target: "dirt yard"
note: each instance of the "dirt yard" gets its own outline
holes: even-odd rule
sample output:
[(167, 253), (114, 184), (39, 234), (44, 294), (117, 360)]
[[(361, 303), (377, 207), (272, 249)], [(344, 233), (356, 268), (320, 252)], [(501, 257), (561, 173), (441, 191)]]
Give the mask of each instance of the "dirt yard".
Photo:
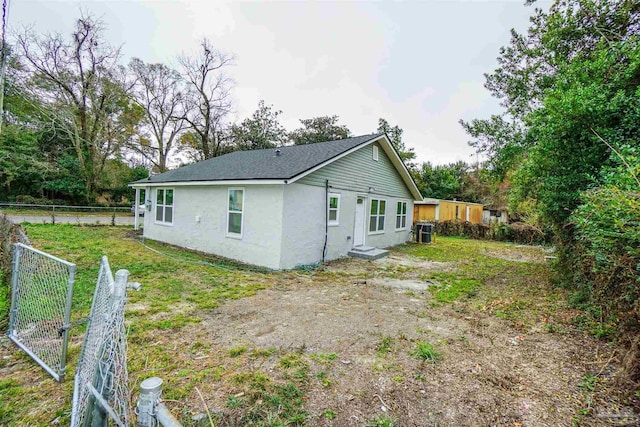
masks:
[[(614, 369), (610, 347), (561, 322), (573, 314), (567, 306), (543, 293), (521, 303), (532, 307), (523, 316), (537, 314), (535, 297), (554, 305), (555, 325), (546, 317), (530, 319), (511, 319), (492, 308), (514, 302), (496, 300), (484, 305), (485, 288), (494, 285), (500, 290), (501, 283), (489, 283), (451, 304), (436, 302), (432, 287), (443, 286), (436, 281), (423, 279), (439, 272), (456, 273), (458, 263), (426, 261), (401, 252), (394, 252), (391, 257), (373, 262), (350, 259), (330, 263), (326, 270), (312, 275), (290, 275), (278, 285), (250, 297), (227, 302), (204, 317), (202, 323), (188, 333), (209, 342), (212, 348), (248, 350), (244, 356), (234, 356), (237, 371), (262, 372), (275, 381), (288, 379), (277, 359), (289, 354), (299, 354), (308, 368), (304, 409), (308, 412), (307, 425), (338, 426), (547, 426), (570, 425), (636, 425), (640, 421), (629, 407), (620, 406), (604, 393), (594, 393), (598, 382), (602, 386), (609, 380)], [(540, 248), (508, 246), (486, 250), (485, 256), (508, 261), (504, 266), (527, 262), (545, 270), (544, 254)], [(221, 379), (218, 388), (210, 388), (204, 398), (214, 409), (228, 415), (228, 397), (249, 394), (251, 389)], [(433, 359), (417, 356), (415, 348), (420, 343), (431, 343), (439, 355)], [(273, 349), (273, 356), (261, 358), (252, 357), (252, 349)], [(234, 421), (221, 417), (221, 425), (234, 425)], [(501, 274), (495, 274), (495, 280), (502, 282)]]
[[(569, 293), (549, 285), (549, 268), (542, 248), (448, 238), (431, 245), (405, 245), (393, 249), (389, 257), (373, 262), (353, 259), (338, 260), (314, 270), (267, 272), (210, 262), (173, 248), (158, 246), (152, 252), (129, 239), (123, 230), (113, 229), (88, 230), (32, 226), (30, 237), (40, 247), (60, 255), (86, 252), (87, 236), (94, 236), (96, 248), (111, 247), (111, 265), (126, 266), (134, 256), (138, 263), (129, 265), (134, 279), (143, 283), (142, 291), (130, 294), (127, 308), (129, 376), (133, 407), (140, 381), (153, 375), (164, 378), (164, 401), (185, 426), (210, 426), (209, 415), (215, 426), (514, 426), (583, 426), (640, 425), (637, 399), (624, 400), (613, 386), (621, 352), (615, 345), (593, 338), (586, 314), (568, 305)], [(0, 339), (0, 425), (67, 425), (69, 418), (72, 387), (71, 376), (61, 385), (50, 379), (42, 370), (5, 339)], [(86, 314), (94, 272), (88, 271), (85, 278), (86, 290), (78, 291), (78, 318)], [(72, 336), (68, 372), (72, 372), (82, 338), (79, 330)], [(84, 271), (95, 262), (93, 256), (74, 259)], [(78, 233), (60, 249), (61, 236)]]

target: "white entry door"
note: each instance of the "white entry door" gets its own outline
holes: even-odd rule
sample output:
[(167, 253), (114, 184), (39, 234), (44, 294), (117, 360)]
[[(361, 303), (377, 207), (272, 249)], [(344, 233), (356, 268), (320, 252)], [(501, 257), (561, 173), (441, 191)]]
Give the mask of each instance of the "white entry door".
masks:
[(365, 225), (366, 205), (364, 197), (357, 197), (357, 201), (356, 205), (355, 214), (354, 240), (353, 243), (354, 247), (364, 245), (365, 229)]

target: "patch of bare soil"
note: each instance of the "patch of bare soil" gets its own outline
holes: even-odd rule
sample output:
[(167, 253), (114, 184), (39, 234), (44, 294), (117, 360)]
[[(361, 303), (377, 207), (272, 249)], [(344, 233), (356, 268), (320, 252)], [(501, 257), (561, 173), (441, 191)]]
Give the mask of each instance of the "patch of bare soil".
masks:
[[(209, 314), (198, 327), (198, 333), (206, 333), (215, 349), (245, 346), (249, 348), (276, 348), (282, 354), (288, 351), (300, 351), (308, 355), (316, 353), (337, 353), (337, 359), (329, 365), (312, 367), (330, 379), (330, 385), (313, 380), (309, 386), (305, 408), (309, 414), (308, 425), (345, 426), (362, 426), (380, 416), (393, 418), (396, 426), (547, 426), (570, 425), (578, 421), (580, 425), (611, 425), (619, 414), (629, 409), (605, 402), (596, 407), (580, 384), (586, 376), (610, 360), (611, 348), (574, 330), (551, 334), (535, 327), (525, 331), (469, 303), (446, 305), (435, 304), (429, 291), (421, 288), (415, 280), (385, 279), (380, 270), (381, 266), (410, 264), (412, 268), (420, 263), (402, 255), (396, 255), (384, 261), (375, 263), (357, 260), (342, 260), (330, 265), (328, 271), (332, 273), (347, 272), (353, 276), (334, 276), (332, 281), (302, 279), (283, 287), (266, 290), (255, 296), (227, 302)], [(418, 342), (431, 342), (443, 357), (436, 362), (421, 360), (412, 355)], [(220, 390), (210, 389), (206, 398), (219, 408), (224, 409), (226, 396)], [(454, 266), (423, 262), (423, 268), (443, 268), (451, 270)], [(273, 360), (261, 368), (272, 370), (277, 361)], [(326, 409), (335, 412), (333, 420), (326, 417)], [(632, 417), (625, 422), (638, 423), (640, 419)], [(613, 417), (596, 415), (613, 411)], [(362, 274), (376, 277), (362, 280)], [(381, 352), (383, 341), (389, 345)]]
[(334, 273), (342, 275), (370, 277), (379, 276), (387, 276), (393, 272), (400, 272), (407, 276), (414, 276), (417, 274), (422, 274), (428, 271), (443, 271), (441, 272), (455, 271), (456, 267), (455, 263), (431, 261), (415, 257), (405, 254), (392, 252), (389, 256), (373, 261), (364, 261), (360, 259), (352, 258), (344, 258), (330, 262), (325, 270), (330, 273)]
[(423, 270), (442, 271), (451, 271), (455, 269), (455, 263), (431, 261), (414, 257), (404, 254), (395, 254), (395, 253), (375, 261), (375, 264), (382, 267), (392, 267), (397, 268), (398, 266), (403, 267), (415, 267)]
[(500, 249), (494, 248), (490, 249), (486, 249), (483, 251), (483, 255), (490, 257), (501, 259), (514, 262), (529, 262), (540, 263), (545, 261), (545, 254), (542, 247), (536, 246), (519, 245), (517, 246), (506, 246)]

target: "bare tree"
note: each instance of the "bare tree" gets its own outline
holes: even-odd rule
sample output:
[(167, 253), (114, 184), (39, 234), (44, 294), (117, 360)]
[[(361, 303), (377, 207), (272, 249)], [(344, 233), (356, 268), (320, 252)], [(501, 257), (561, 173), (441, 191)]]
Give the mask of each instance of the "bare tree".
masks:
[(145, 64), (142, 60), (135, 58), (130, 62), (130, 68), (137, 79), (133, 94), (136, 101), (143, 109), (145, 118), (144, 123), (150, 137), (142, 137), (130, 146), (155, 166), (159, 172), (165, 172), (167, 168), (167, 161), (180, 135), (187, 125), (183, 109), (185, 100), (184, 93), (184, 81), (178, 72), (162, 64)]
[(123, 67), (119, 66), (120, 50), (104, 43), (102, 22), (89, 15), (83, 15), (78, 19), (70, 41), (57, 34), (38, 35), (28, 28), (16, 37), (17, 53), (22, 64), (22, 87), (27, 88), (33, 96), (40, 100), (44, 109), (43, 113), (71, 142), (77, 155), (81, 177), (85, 185), (88, 200), (95, 200), (97, 187), (107, 158), (118, 153), (123, 136), (120, 131), (133, 118), (128, 92), (130, 90)]
[(232, 105), (230, 92), (232, 87), (232, 81), (225, 73), (226, 68), (233, 64), (234, 57), (214, 48), (209, 40), (203, 38), (197, 56), (193, 57), (183, 55), (177, 58), (182, 67), (182, 73), (188, 84), (188, 88), (185, 98), (185, 113), (184, 118), (188, 125), (189, 131), (182, 141), (196, 150), (202, 158), (207, 159), (220, 155), (225, 141), (224, 120), (231, 110)]

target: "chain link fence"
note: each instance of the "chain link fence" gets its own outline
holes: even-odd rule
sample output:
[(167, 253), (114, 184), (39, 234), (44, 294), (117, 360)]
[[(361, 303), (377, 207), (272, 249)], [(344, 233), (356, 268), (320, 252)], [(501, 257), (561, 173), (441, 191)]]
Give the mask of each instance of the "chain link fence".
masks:
[[(18, 223), (25, 222), (40, 223), (63, 224), (67, 223), (72, 224), (111, 225), (134, 225), (134, 207), (130, 206), (126, 207), (108, 207), (53, 205), (10, 203), (0, 202), (0, 210), (14, 222)], [(143, 209), (139, 209), (139, 215), (144, 215), (145, 210), (143, 206)]]
[[(162, 379), (155, 377), (146, 379), (140, 386), (140, 395), (135, 409), (136, 423), (131, 410), (126, 355), (127, 347), (124, 314), (127, 287), (139, 289), (140, 284), (128, 282), (129, 271), (119, 270), (113, 277), (107, 257), (102, 257), (86, 331), (74, 381), (71, 421), (72, 427), (106, 427), (110, 426), (129, 427), (133, 423), (140, 427), (183, 427), (161, 401)], [(9, 338), (30, 356), (58, 381), (62, 380), (65, 373), (67, 345), (70, 325), (71, 300), (76, 269), (75, 265), (28, 246), (30, 241), (23, 230), (4, 216), (0, 216), (0, 254), (4, 259), (9, 253), (13, 262), (8, 262), (2, 271), (11, 272), (11, 307), (9, 315)]]
[(124, 322), (124, 311), (126, 288), (129, 273), (125, 270), (118, 271), (114, 280), (107, 258), (103, 256), (100, 268), (87, 328), (74, 382), (74, 390), (71, 423), (72, 427), (89, 426), (104, 426), (112, 423), (119, 426), (128, 426), (130, 413), (126, 353), (126, 334)]
[(66, 357), (70, 320), (71, 303), (76, 266), (73, 264), (20, 243), (15, 243), (13, 253), (13, 269), (11, 287), (11, 302), (8, 337), (38, 363), (59, 382), (65, 375)]

